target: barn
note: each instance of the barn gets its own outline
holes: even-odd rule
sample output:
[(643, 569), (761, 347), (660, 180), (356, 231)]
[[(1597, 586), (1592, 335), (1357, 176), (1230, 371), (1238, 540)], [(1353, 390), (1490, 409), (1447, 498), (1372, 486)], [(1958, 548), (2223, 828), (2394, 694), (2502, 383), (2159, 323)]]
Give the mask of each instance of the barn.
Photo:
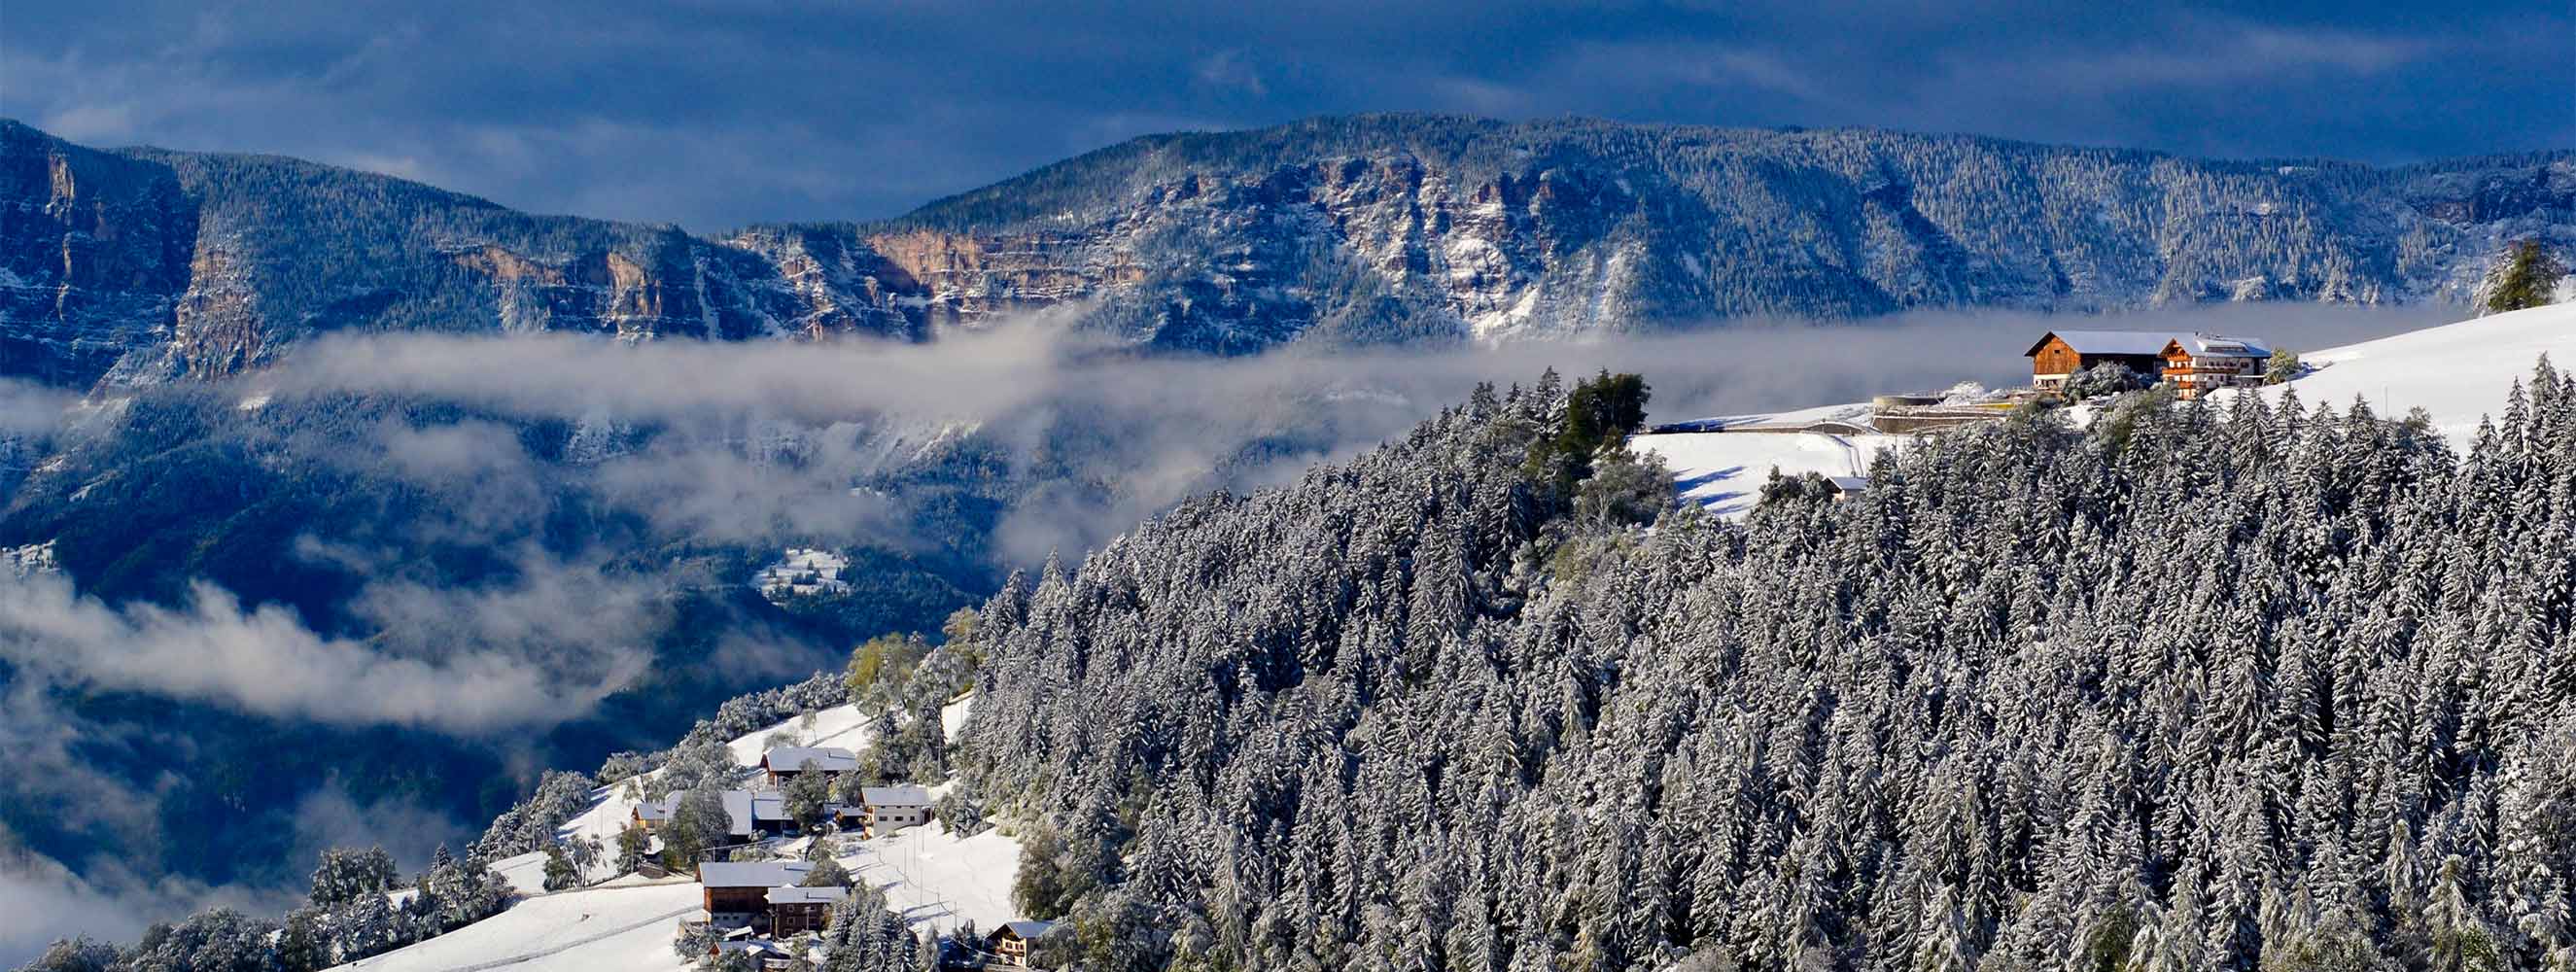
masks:
[(2165, 361), (2163, 354), (2177, 336), (2173, 332), (2121, 331), (2052, 331), (2045, 334), (2024, 353), (2033, 360), (2033, 387), (2043, 389), (2058, 388), (2075, 372), (2103, 363), (2122, 364), (2151, 379), (2159, 374)]

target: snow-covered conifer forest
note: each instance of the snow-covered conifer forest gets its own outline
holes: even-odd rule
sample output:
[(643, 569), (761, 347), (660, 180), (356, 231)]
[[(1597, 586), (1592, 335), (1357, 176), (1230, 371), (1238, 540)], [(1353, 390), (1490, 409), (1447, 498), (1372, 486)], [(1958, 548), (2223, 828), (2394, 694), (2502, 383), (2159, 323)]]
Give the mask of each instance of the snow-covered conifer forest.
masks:
[(1524, 457), (1563, 406), (1553, 387), (1480, 394), (1397, 443), (1269, 492), (1194, 500), (1069, 567), (1014, 581), (982, 610), (980, 700), (962, 749), (975, 787), (1032, 826), (1017, 889), (1020, 907), (1079, 928), (1069, 961), (1085, 969), (1698, 970), (2576, 969), (2576, 661), (2567, 651), (2576, 573), (2576, 382), (2543, 364), (2462, 455), (2416, 420), (2349, 403), (2127, 404), (2079, 431), (2043, 414), (1960, 432), (1878, 462), (1874, 488), (1845, 502), (1785, 479), (1741, 526), (1677, 509), (1649, 528), (1572, 512), (1593, 508), (1527, 474)]

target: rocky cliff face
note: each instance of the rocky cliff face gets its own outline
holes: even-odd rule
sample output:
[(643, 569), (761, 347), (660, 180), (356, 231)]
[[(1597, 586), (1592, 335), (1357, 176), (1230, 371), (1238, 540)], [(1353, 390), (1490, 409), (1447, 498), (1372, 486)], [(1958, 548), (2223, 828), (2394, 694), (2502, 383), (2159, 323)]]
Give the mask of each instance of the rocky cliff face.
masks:
[(1784, 132), (1370, 116), (1244, 132), (1148, 138), (1093, 153), (881, 223), (754, 227), (717, 240), (665, 228), (526, 214), (400, 180), (275, 158), (83, 149), (14, 122), (0, 125), (0, 372), (71, 386), (226, 374), (265, 362), (301, 340), (339, 329), (598, 332), (626, 339), (813, 339), (857, 333), (920, 341), (1018, 310), (1078, 302), (1081, 323), (1154, 348), (1243, 354), (1290, 342), (1500, 341), (1690, 326), (1748, 315), (1859, 317), (1916, 308), (1996, 307), (2081, 311), (2212, 300), (2463, 301), (2505, 240), (2531, 236), (2576, 249), (2576, 152), (2384, 168), (2337, 164), (2252, 164), (1871, 131)]
[(102, 373), (130, 348), (167, 341), (181, 295), (190, 287), (196, 243), (195, 209), (171, 174), (162, 167), (58, 143), (20, 125), (0, 125), (0, 270), (0, 374), (32, 377), (58, 384), (80, 384)]

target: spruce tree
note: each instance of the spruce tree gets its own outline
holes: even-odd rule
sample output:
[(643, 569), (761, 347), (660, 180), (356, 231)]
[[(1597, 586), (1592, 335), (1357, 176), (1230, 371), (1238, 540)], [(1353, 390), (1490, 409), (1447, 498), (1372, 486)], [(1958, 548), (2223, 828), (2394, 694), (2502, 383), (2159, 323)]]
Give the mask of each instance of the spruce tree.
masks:
[(2525, 239), (2512, 244), (2494, 278), (2485, 306), (2490, 313), (2499, 313), (2546, 305), (2552, 300), (2558, 281), (2566, 272), (2537, 240)]

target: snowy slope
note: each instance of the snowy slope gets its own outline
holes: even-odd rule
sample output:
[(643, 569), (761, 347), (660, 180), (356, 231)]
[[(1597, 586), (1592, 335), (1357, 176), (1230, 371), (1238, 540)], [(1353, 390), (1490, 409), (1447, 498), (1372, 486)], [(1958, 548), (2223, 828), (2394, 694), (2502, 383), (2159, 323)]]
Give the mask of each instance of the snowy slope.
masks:
[[(2399, 418), (2418, 406), (2432, 414), (2436, 426), (2463, 449), (2483, 416), (2501, 413), (2514, 380), (2527, 377), (2538, 357), (2547, 353), (2559, 368), (2576, 367), (2576, 304), (2562, 304), (2460, 322), (2364, 343), (2305, 353), (2302, 360), (2316, 370), (2284, 386), (2270, 386), (2259, 391), (2277, 403), (2291, 387), (2310, 408), (2325, 403), (2342, 410), (2357, 396), (2365, 397), (2383, 418)], [(1684, 497), (1722, 515), (1742, 515), (1758, 500), (1758, 489), (1773, 468), (1789, 476), (1809, 472), (1830, 476), (1863, 474), (1878, 451), (1903, 447), (1908, 436), (1746, 432), (1669, 432), (1634, 437), (1633, 447), (1662, 456)], [(1865, 420), (1869, 406), (1856, 404), (1701, 420), (1708, 425), (1738, 428), (1803, 424), (1830, 419)], [(2072, 417), (2083, 422), (2089, 411), (2079, 406)], [(2223, 407), (2225, 395), (2245, 393), (2231, 391), (2212, 396)]]
[(945, 930), (967, 920), (987, 930), (1020, 917), (1010, 906), (1010, 886), (1016, 875), (1020, 852), (1019, 840), (994, 829), (963, 839), (934, 824), (855, 844), (859, 852), (836, 858), (857, 878), (885, 892), (891, 908), (920, 927)]
[[(854, 707), (845, 705), (817, 711), (812, 726), (806, 726), (802, 717), (768, 726), (730, 741), (728, 745), (736, 765), (749, 765), (759, 760), (765, 739), (781, 731), (795, 733), (801, 745), (862, 749), (867, 741), (864, 718)], [(566, 840), (595, 836), (604, 847), (614, 847), (616, 837), (630, 821), (635, 801), (627, 797), (623, 783), (593, 790), (591, 808), (567, 822), (557, 833)], [(544, 855), (538, 852), (498, 860), (492, 867), (523, 893), (534, 894), (542, 891)], [(592, 867), (587, 877), (593, 881), (614, 877), (613, 864), (604, 860)]]
[[(684, 877), (650, 882), (630, 875), (591, 888), (551, 894), (541, 893), (543, 854), (530, 854), (499, 861), (494, 867), (529, 897), (498, 916), (390, 953), (340, 967), (355, 972), (464, 972), (504, 968), (537, 972), (601, 969), (678, 970), (687, 967), (670, 949), (678, 920), (700, 909), (700, 886)], [(1010, 910), (1009, 890), (1019, 862), (1019, 841), (994, 829), (962, 839), (933, 824), (868, 841), (844, 841), (837, 859), (855, 876), (885, 893), (891, 906), (921, 928), (945, 930), (967, 919), (986, 929), (1020, 916)], [(800, 717), (762, 728), (728, 743), (738, 764), (755, 762), (770, 734), (793, 731), (802, 744), (861, 748), (868, 742), (865, 720), (853, 706), (818, 710), (810, 727)], [(622, 784), (593, 791), (594, 805), (559, 831), (564, 837), (597, 836), (610, 847), (634, 807)], [(953, 736), (972, 707), (972, 695), (948, 705), (942, 716)], [(607, 864), (593, 868), (592, 880), (609, 877)]]
[(580, 972), (584, 970), (678, 970), (688, 967), (671, 949), (677, 920), (699, 910), (703, 895), (694, 881), (674, 880), (660, 883), (602, 887), (533, 898), (491, 918), (405, 948), (340, 967), (353, 972), (432, 972), (504, 967), (527, 972)]
[(1879, 451), (1902, 447), (1908, 437), (1891, 435), (1832, 435), (1816, 433), (1701, 432), (1642, 435), (1631, 439), (1632, 448), (1661, 456), (1673, 474), (1682, 497), (1720, 515), (1739, 516), (1749, 511), (1758, 499), (1758, 490), (1775, 467), (1786, 476), (1811, 472), (1827, 476), (1862, 475)]
[[(694, 881), (679, 877), (650, 883), (630, 876), (598, 887), (532, 897), (494, 917), (390, 953), (340, 967), (349, 972), (455, 972), (503, 968), (540, 972), (600, 969), (679, 970), (686, 966), (670, 950), (679, 920), (698, 913), (703, 893)], [(1008, 901), (1020, 854), (1019, 840), (996, 829), (962, 838), (931, 824), (868, 841), (848, 841), (837, 858), (857, 879), (884, 892), (891, 907), (921, 930), (947, 930), (966, 920), (986, 929), (1019, 917)]]
[(2303, 404), (2347, 408), (2356, 396), (2364, 397), (2381, 418), (2399, 418), (2418, 406), (2432, 414), (2436, 426), (2463, 450), (2483, 416), (2501, 414), (2514, 381), (2528, 377), (2537, 359), (2546, 353), (2557, 368), (2576, 367), (2576, 304), (2560, 304), (2470, 320), (2358, 344), (2303, 354), (2302, 362), (2318, 369), (2286, 385), (2261, 389), (2276, 404), (2288, 388), (2295, 388)]

